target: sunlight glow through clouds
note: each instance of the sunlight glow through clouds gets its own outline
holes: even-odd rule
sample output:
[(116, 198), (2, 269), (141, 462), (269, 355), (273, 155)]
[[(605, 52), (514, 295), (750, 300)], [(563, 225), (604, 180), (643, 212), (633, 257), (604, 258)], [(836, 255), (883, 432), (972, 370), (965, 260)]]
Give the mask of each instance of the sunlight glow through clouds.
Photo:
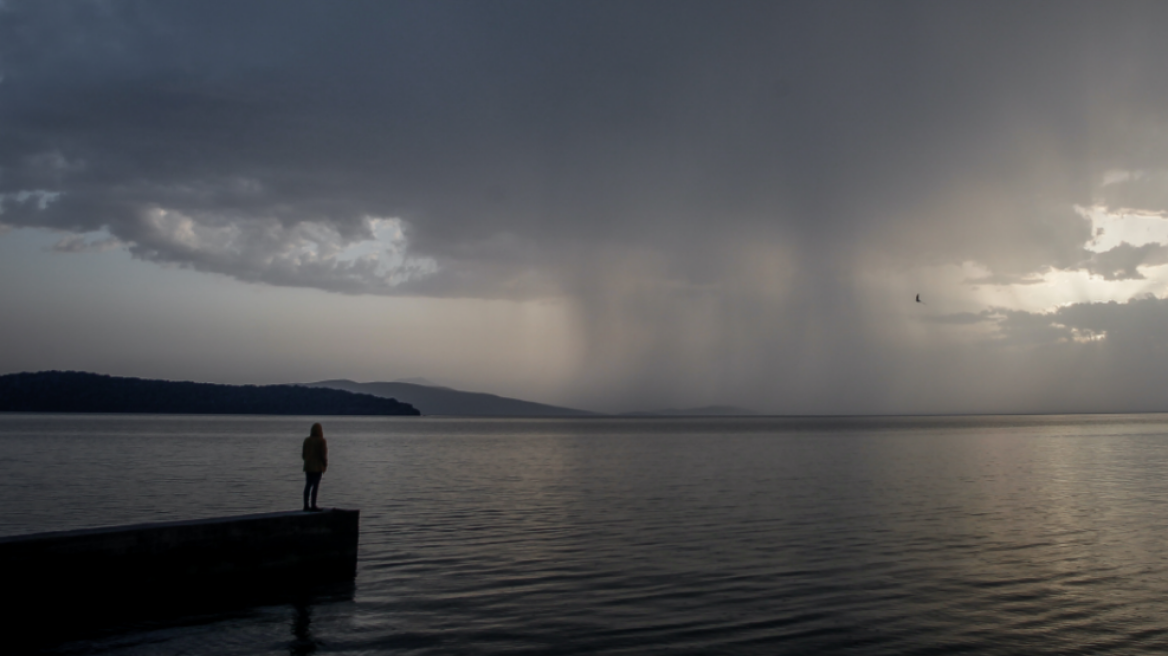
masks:
[(1076, 212), (1091, 220), (1094, 238), (1084, 246), (1092, 252), (1105, 252), (1125, 242), (1133, 246), (1139, 246), (1150, 243), (1168, 244), (1168, 220), (1163, 213), (1146, 210), (1125, 209), (1117, 211), (1111, 211), (1101, 206), (1085, 207), (1075, 206)]
[[(1083, 269), (1071, 270), (1052, 269), (1042, 274), (1040, 280), (1030, 283), (1004, 285), (984, 284), (974, 286), (974, 302), (981, 305), (1034, 312), (1049, 312), (1059, 307), (1077, 303), (1121, 301), (1148, 295), (1163, 296), (1168, 293), (1168, 266), (1140, 265), (1139, 270), (1144, 279), (1109, 280)], [(1093, 238), (1083, 245), (1091, 253), (1104, 253), (1125, 243), (1136, 247), (1152, 244), (1168, 244), (1168, 220), (1160, 213), (1147, 210), (1110, 210), (1101, 206), (1083, 207), (1075, 206), (1076, 212), (1091, 220)], [(966, 263), (963, 267), (968, 273), (968, 280), (973, 281), (989, 276), (991, 272), (975, 263)], [(1128, 179), (1113, 175), (1107, 180), (1114, 182)]]
[(1124, 302), (1131, 298), (1151, 294), (1162, 296), (1168, 289), (1168, 267), (1150, 267), (1143, 269), (1146, 278), (1141, 280), (1108, 280), (1081, 270), (1070, 271), (1056, 270), (1046, 273), (1040, 282), (1033, 284), (999, 285), (978, 285), (974, 290), (976, 300), (980, 305), (1035, 312), (1049, 312), (1059, 307), (1077, 303), (1118, 301)]
[[(925, 305), (910, 307), (926, 325), (945, 324), (951, 337), (981, 339), (996, 335), (1007, 314), (1019, 312), (1046, 318), (1049, 328), (1065, 332), (1069, 341), (1085, 343), (1106, 340), (1107, 332), (1065, 325), (1054, 320), (1059, 309), (1079, 304), (1126, 303), (1134, 299), (1150, 297), (1168, 298), (1168, 266), (1159, 263), (1139, 264), (1137, 275), (1102, 275), (1111, 271), (1098, 265), (1099, 256), (1119, 248), (1168, 246), (1168, 220), (1161, 213), (1125, 208), (1116, 211), (1103, 206), (1075, 207), (1075, 211), (1092, 221), (1091, 239), (1083, 244), (1084, 252), (1093, 256), (1078, 268), (1051, 269), (1014, 282), (999, 282), (994, 279), (994, 271), (976, 262), (920, 268), (895, 275), (884, 282), (883, 292), (902, 302), (919, 292)], [(1128, 178), (1113, 176), (1112, 183)]]
[(1168, 266), (1142, 268), (1146, 279), (1109, 280), (1082, 270), (1050, 270), (1033, 283), (995, 284), (975, 282), (988, 276), (989, 270), (975, 262), (966, 262), (961, 265), (948, 265), (922, 268), (893, 277), (884, 283), (884, 291), (900, 301), (913, 299), (914, 294), (920, 293), (926, 312), (937, 315), (950, 315), (960, 313), (977, 313), (990, 308), (1046, 313), (1071, 304), (1114, 301), (1121, 302), (1151, 294), (1161, 297), (1168, 293)]

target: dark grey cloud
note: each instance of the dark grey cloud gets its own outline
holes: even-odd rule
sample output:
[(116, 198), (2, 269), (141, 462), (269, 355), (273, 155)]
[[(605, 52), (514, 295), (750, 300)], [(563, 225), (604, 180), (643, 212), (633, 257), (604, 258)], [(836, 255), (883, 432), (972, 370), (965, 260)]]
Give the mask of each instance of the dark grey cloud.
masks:
[(510, 294), (523, 269), (556, 280), (563, 252), (633, 242), (695, 261), (701, 240), (771, 224), (772, 238), (802, 243), (829, 259), (861, 245), (884, 247), (892, 257), (977, 260), (1006, 275), (1074, 264), (1089, 226), (1067, 204), (1090, 201), (1093, 172), (1124, 159), (1129, 139), (1145, 137), (1119, 119), (1153, 118), (1164, 47), (1152, 28), (1166, 11), (1155, 4), (898, 4), (893, 6), (742, 3), (345, 3), (233, 3), (231, 7), (167, 2), (12, 3), (2, 17), (3, 187), (6, 194), (41, 189), (64, 194), (49, 210), (6, 211), (4, 222), (82, 231), (104, 228), (153, 257), (234, 275), (237, 258), (247, 279), (265, 278), (242, 258), (175, 245), (144, 218), (155, 207), (183, 213), (199, 224), (236, 226), (280, 252), (293, 237), (273, 236), (270, 220), (289, 233), (304, 222), (328, 226), (343, 244), (369, 238), (366, 216), (406, 219), (413, 250), (440, 263), (437, 280), (404, 287), (422, 293)]
[[(1168, 172), (1160, 168), (1162, 162), (1149, 160), (1145, 157), (1133, 157), (1125, 164), (1132, 169), (1111, 172), (1117, 179), (1104, 187), (1098, 194), (1097, 200), (1099, 204), (1114, 211), (1120, 211), (1133, 209), (1146, 211), (1151, 208), (1162, 211), (1168, 204)], [(1159, 144), (1155, 144), (1151, 150), (1155, 152)], [(1147, 166), (1153, 168), (1138, 168)]]
[(1168, 300), (1145, 295), (1125, 302), (1075, 303), (1048, 313), (1000, 312), (998, 344), (1006, 357), (1018, 358), (1027, 368), (1024, 381), (1032, 384), (1029, 395), (1022, 394), (1031, 409), (1064, 412), (1117, 411), (1163, 411), (1165, 398), (1164, 390), (1168, 382), (1168, 336), (1161, 328), (1168, 319)]
[(1126, 243), (1121, 244), (1104, 252), (1094, 253), (1084, 264), (1083, 268), (1089, 272), (1109, 280), (1144, 279), (1145, 277), (1138, 269), (1142, 266), (1156, 266), (1168, 264), (1168, 246), (1157, 243), (1152, 243), (1136, 246)]
[(1124, 302), (1088, 303), (1071, 304), (1047, 313), (999, 310), (995, 313), (1001, 317), (1000, 328), (1004, 339), (1013, 342), (1025, 335), (1041, 332), (1052, 342), (1081, 341), (1107, 337), (1115, 348), (1137, 351), (1144, 347), (1154, 347), (1144, 352), (1150, 357), (1168, 347), (1168, 334), (1161, 330), (1147, 330), (1147, 326), (1164, 325), (1168, 317), (1168, 300), (1149, 295)]
[[(137, 257), (262, 283), (371, 294), (525, 298), (561, 295), (580, 305), (581, 333), (592, 351), (580, 388), (600, 400), (636, 388), (697, 397), (711, 389), (806, 400), (837, 392), (878, 410), (889, 377), (934, 376), (903, 372), (900, 334), (864, 294), (867, 274), (973, 262), (990, 273), (975, 284), (1017, 284), (1053, 270), (1085, 270), (1109, 280), (1139, 279), (1140, 268), (1165, 263), (1163, 247), (1153, 244), (1090, 254), (1091, 222), (1074, 208), (1100, 204), (1168, 212), (1168, 202), (1150, 181), (1168, 172), (1166, 4), (1151, 2), (948, 3), (480, 2), (16, 2), (0, 8), (0, 223), (84, 235), (61, 241), (62, 251), (120, 242)], [(1005, 315), (1003, 331), (1041, 343), (1066, 334), (1032, 317)], [(1105, 175), (1115, 170), (1138, 172), (1105, 185)], [(599, 392), (618, 372), (625, 387)], [(708, 390), (683, 381), (711, 379)]]

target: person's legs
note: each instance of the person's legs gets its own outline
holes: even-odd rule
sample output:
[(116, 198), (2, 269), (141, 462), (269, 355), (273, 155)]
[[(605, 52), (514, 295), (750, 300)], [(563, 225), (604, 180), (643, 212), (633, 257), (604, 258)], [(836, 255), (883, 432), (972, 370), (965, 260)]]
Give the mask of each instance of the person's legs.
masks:
[(321, 479), (322, 477), (322, 473), (316, 473), (314, 483), (311, 492), (311, 508), (315, 511), (317, 508), (317, 496)]
[(304, 510), (309, 510), (316, 507), (317, 494), (322, 473), (318, 472), (308, 472), (306, 475), (306, 483), (304, 491)]
[(309, 503), (311, 495), (312, 506), (315, 506), (317, 489), (321, 478), (321, 473), (317, 472), (306, 472), (306, 483), (303, 494), (304, 498), (304, 504), (303, 509), (307, 511), (310, 507)]

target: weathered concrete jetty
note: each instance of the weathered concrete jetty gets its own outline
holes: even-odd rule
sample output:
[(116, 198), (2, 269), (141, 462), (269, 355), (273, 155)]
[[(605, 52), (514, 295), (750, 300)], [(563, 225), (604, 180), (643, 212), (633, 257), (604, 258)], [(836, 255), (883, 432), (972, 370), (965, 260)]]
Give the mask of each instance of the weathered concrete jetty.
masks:
[(0, 560), (5, 572), (5, 593), (0, 601), (8, 619), (23, 616), (49, 617), (61, 622), (73, 617), (114, 613), (121, 609), (155, 608), (159, 605), (202, 606), (219, 600), (226, 604), (241, 596), (259, 596), (276, 589), (286, 590), (324, 581), (352, 579), (356, 573), (359, 521), (358, 510), (331, 509), (320, 512), (283, 512), (197, 520), (164, 522), (35, 534), (0, 538)]

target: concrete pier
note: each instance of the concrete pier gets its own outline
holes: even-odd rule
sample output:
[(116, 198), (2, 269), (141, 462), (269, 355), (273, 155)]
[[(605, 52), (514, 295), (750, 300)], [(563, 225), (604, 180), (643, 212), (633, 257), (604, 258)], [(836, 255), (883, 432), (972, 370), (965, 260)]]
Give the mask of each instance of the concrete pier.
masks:
[(123, 612), (166, 606), (196, 606), (202, 608), (240, 598), (262, 596), (274, 590), (295, 590), (314, 583), (355, 578), (360, 511), (335, 509), (320, 512), (283, 512), (199, 520), (177, 521), (46, 533), (0, 538), (0, 565), (4, 572), (4, 594), (0, 597), (5, 619), (32, 617), (62, 621), (123, 616)]

